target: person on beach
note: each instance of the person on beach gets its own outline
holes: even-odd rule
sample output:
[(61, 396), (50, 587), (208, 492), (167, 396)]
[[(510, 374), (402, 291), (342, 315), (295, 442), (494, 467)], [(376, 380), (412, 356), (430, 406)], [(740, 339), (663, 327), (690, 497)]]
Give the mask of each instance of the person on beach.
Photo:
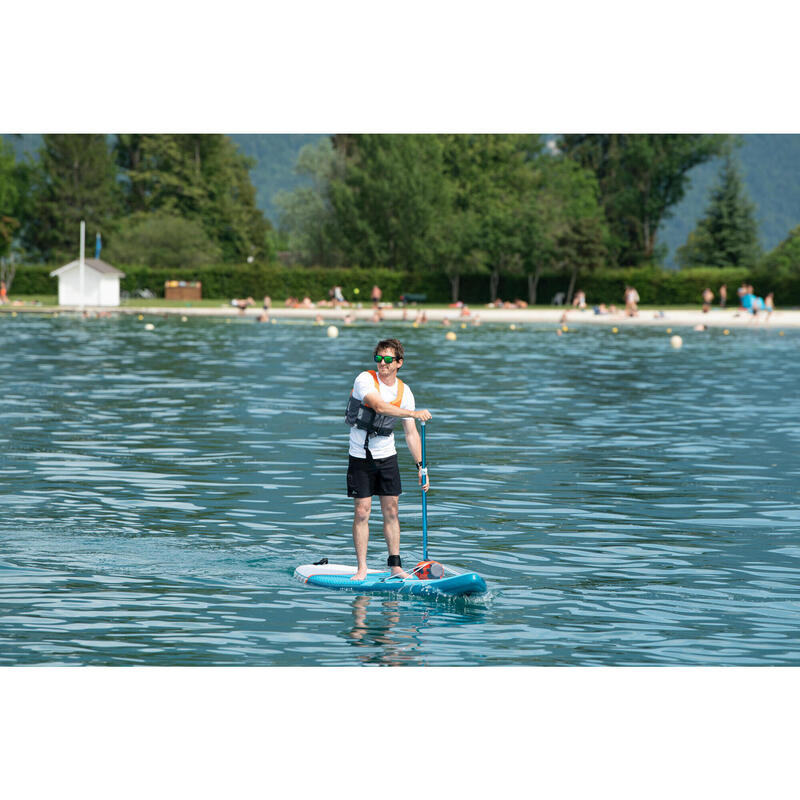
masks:
[(737, 295), (739, 299), (741, 309), (747, 310), (744, 301), (745, 296), (748, 294), (748, 288), (746, 282), (743, 282), (737, 290)]
[(398, 516), (398, 499), (402, 489), (393, 429), (398, 418), (402, 421), (406, 443), (419, 472), (419, 483), (426, 492), (429, 486), (427, 474), (423, 483), (420, 436), (414, 420), (427, 421), (433, 417), (427, 409), (415, 410), (415, 400), (410, 388), (396, 376), (404, 361), (404, 348), (400, 341), (393, 338), (379, 341), (372, 353), (378, 370), (363, 371), (356, 377), (344, 418), (350, 428), (347, 494), (354, 499), (353, 539), (357, 558), (357, 570), (351, 579), (355, 581), (364, 580), (367, 574), (366, 560), (369, 535), (369, 521), (373, 495), (379, 496), (383, 520), (383, 531), (389, 554), (387, 562), (393, 576), (407, 577), (400, 560), (400, 530)]
[(714, 292), (708, 287), (703, 290), (702, 295), (702, 299), (703, 303), (702, 308), (703, 313), (709, 313), (714, 297)]
[(719, 288), (718, 292), (720, 300), (720, 309), (725, 309), (727, 301), (727, 288), (726, 284), (722, 284)]
[(575, 294), (572, 304), (573, 308), (577, 308), (582, 311), (587, 309), (586, 295), (583, 290), (578, 290)]
[(638, 303), (640, 300), (638, 293), (634, 287), (627, 285), (624, 294), (625, 304), (625, 310), (628, 316), (638, 316)]
[(0, 281), (0, 305), (4, 305), (8, 303), (7, 289), (5, 281)]
[(373, 286), (371, 292), (371, 300), (374, 307), (377, 308), (381, 302), (382, 296), (382, 291), (377, 284)]
[(769, 292), (764, 300), (764, 309), (766, 313), (766, 317), (765, 322), (769, 320), (774, 310), (774, 292)]

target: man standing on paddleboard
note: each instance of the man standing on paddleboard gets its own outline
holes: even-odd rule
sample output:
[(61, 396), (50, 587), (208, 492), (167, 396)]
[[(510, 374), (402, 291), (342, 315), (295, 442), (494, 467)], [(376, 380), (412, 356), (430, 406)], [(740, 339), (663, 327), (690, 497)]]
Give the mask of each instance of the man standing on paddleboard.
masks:
[(387, 339), (379, 342), (373, 351), (377, 369), (362, 372), (356, 377), (344, 420), (350, 425), (349, 462), (347, 477), (347, 494), (354, 499), (353, 537), (357, 558), (357, 571), (351, 580), (364, 580), (367, 574), (366, 558), (369, 534), (369, 521), (373, 495), (379, 495), (383, 519), (383, 529), (389, 555), (387, 562), (392, 574), (405, 578), (399, 554), (400, 532), (398, 516), (398, 499), (402, 490), (393, 430), (396, 420), (401, 419), (407, 445), (419, 471), (419, 483), (426, 492), (429, 486), (427, 475), (423, 486), (421, 443), (415, 420), (428, 421), (432, 415), (425, 409), (416, 412), (414, 397), (408, 386), (396, 376), (403, 363), (404, 348), (398, 339)]

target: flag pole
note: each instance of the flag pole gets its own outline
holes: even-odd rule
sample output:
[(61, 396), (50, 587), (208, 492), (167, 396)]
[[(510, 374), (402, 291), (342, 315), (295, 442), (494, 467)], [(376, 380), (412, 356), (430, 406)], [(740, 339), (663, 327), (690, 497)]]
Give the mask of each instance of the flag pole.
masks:
[(84, 276), (85, 270), (85, 221), (82, 220), (80, 224), (80, 261), (79, 265), (80, 273), (80, 308), (83, 313), (84, 310), (84, 296), (85, 280)]

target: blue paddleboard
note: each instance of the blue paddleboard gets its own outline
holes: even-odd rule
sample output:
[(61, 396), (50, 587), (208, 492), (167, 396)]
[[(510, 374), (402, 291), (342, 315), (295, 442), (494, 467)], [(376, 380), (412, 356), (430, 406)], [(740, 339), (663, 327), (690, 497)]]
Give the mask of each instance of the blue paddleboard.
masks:
[(422, 579), (414, 575), (406, 579), (392, 578), (390, 571), (369, 570), (365, 579), (361, 581), (352, 581), (351, 577), (356, 571), (356, 567), (342, 565), (325, 564), (321, 565), (303, 565), (296, 568), (294, 577), (306, 584), (331, 589), (341, 589), (362, 592), (373, 592), (415, 595), (432, 595), (465, 596), (485, 593), (487, 589), (484, 579), (475, 572), (461, 573), (452, 573), (441, 578)]

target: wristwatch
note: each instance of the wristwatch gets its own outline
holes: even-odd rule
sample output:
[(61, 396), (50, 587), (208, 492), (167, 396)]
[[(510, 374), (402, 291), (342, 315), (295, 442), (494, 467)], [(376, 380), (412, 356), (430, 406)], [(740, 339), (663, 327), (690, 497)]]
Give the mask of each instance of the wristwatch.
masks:
[(417, 462), (415, 462), (418, 469), (421, 469), (423, 465), (421, 460)]

